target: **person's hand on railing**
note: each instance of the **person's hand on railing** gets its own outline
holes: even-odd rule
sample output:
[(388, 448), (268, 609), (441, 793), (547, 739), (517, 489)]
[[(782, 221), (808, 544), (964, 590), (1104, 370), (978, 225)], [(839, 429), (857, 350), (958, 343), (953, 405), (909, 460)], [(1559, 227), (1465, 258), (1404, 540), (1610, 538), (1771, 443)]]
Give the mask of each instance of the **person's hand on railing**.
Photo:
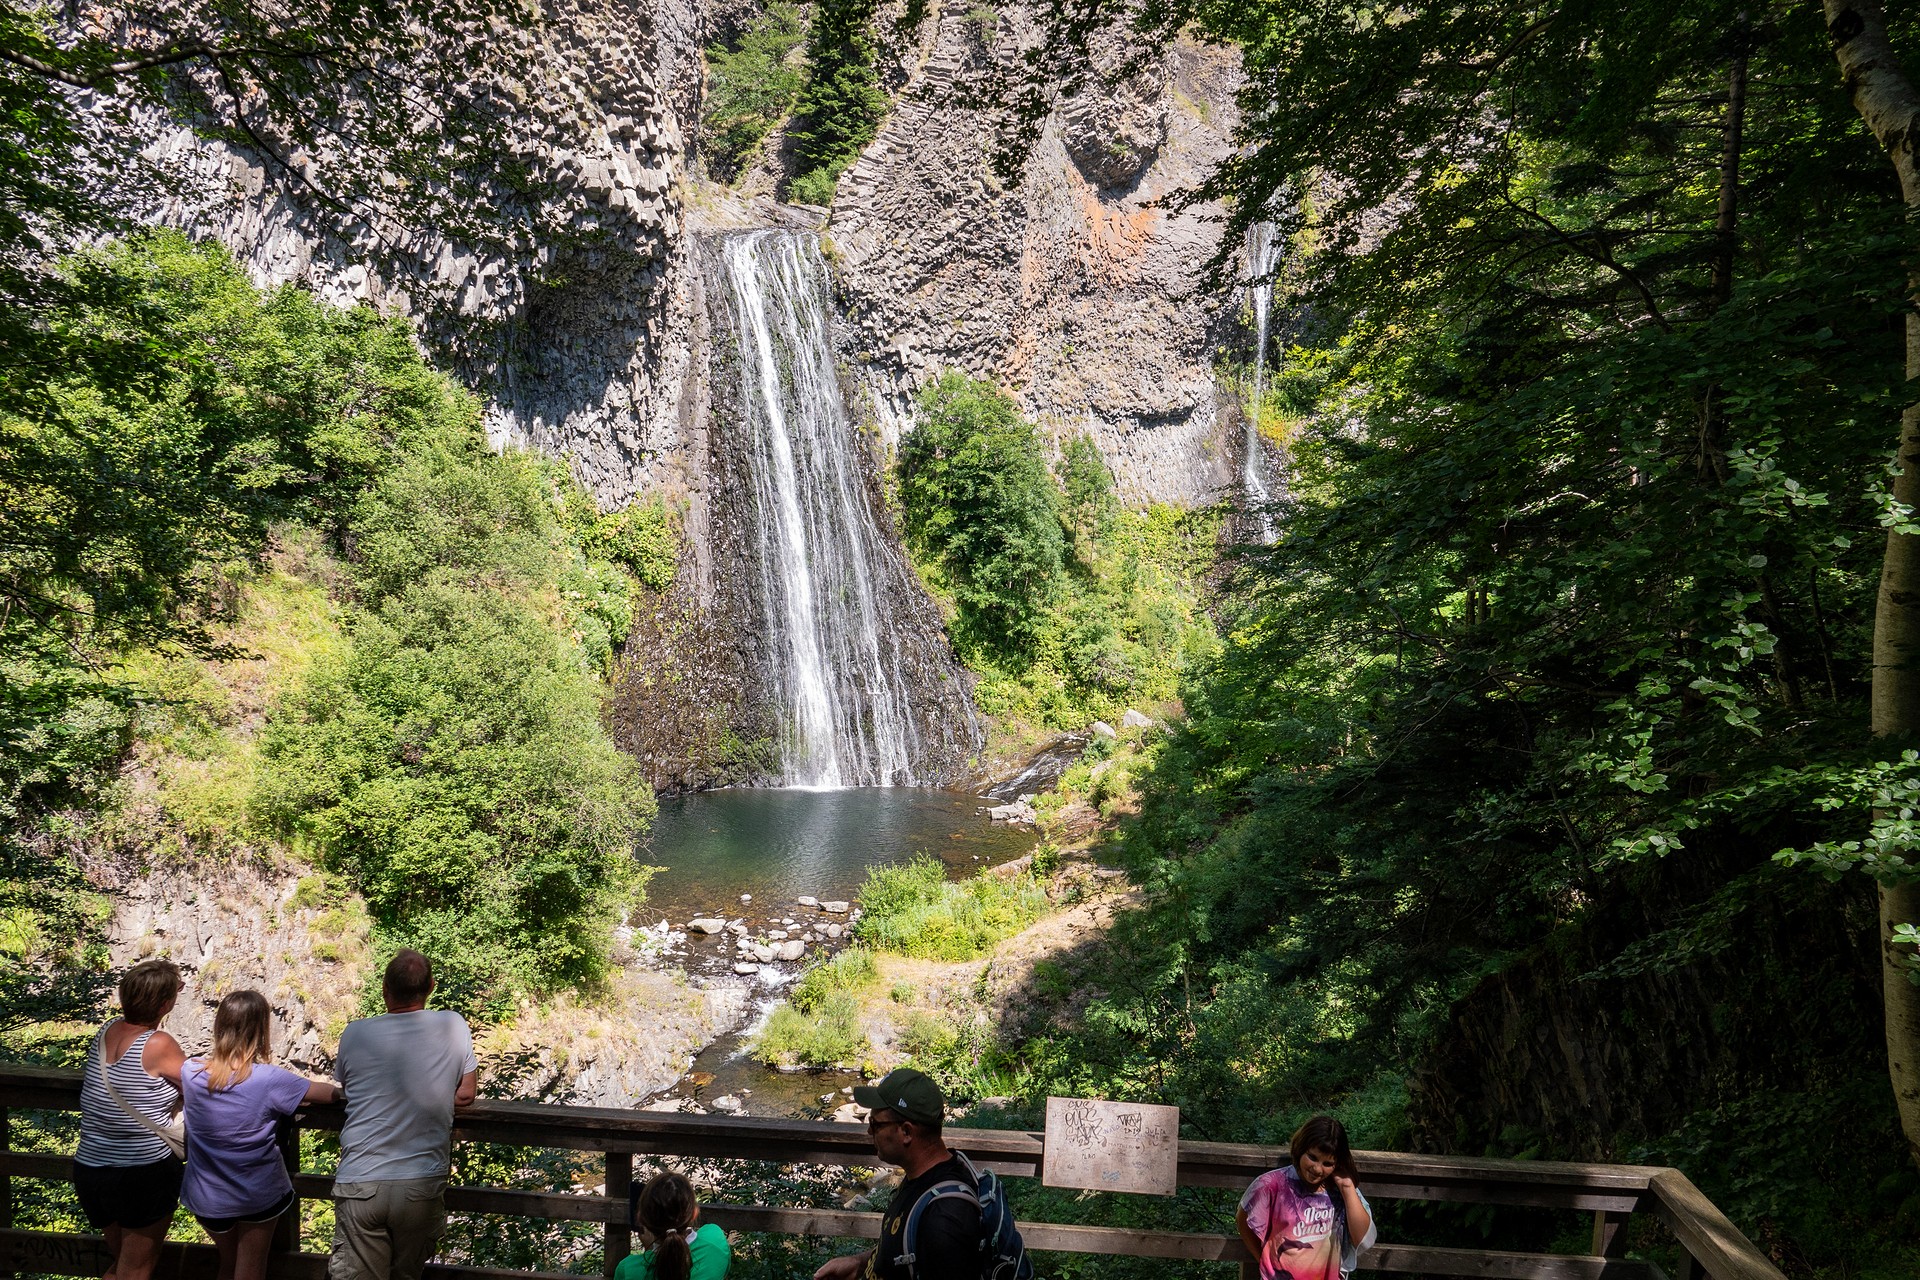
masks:
[(814, 1275), (814, 1280), (855, 1280), (863, 1273), (870, 1255), (873, 1251), (870, 1249), (860, 1253), (841, 1256), (830, 1260), (817, 1269)]

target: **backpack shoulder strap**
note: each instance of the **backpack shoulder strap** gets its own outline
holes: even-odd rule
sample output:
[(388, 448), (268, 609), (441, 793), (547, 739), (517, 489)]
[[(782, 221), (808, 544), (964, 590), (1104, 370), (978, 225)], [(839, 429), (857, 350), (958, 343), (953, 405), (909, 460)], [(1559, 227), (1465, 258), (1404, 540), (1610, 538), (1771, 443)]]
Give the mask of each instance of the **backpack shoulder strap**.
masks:
[[(978, 1208), (979, 1196), (975, 1186), (957, 1179), (947, 1179), (932, 1185), (918, 1197), (908, 1212), (902, 1233), (902, 1253), (894, 1262), (905, 1267), (911, 1280), (919, 1280), (917, 1239), (919, 1224), (925, 1212), (934, 1202), (944, 1199), (964, 1199)], [(971, 1172), (971, 1166), (968, 1162), (965, 1166)]]

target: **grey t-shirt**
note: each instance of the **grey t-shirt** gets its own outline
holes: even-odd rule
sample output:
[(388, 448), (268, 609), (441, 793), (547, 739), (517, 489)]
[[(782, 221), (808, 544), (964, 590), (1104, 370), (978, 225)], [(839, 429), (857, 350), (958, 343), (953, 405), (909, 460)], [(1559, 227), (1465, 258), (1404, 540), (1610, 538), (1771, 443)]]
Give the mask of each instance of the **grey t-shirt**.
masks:
[(441, 1009), (388, 1014), (351, 1022), (342, 1034), (334, 1073), (344, 1092), (347, 1117), (341, 1135), (342, 1158), (335, 1176), (339, 1183), (445, 1177), (449, 1170), (450, 1131), (456, 1090), (463, 1075), (477, 1068), (469, 1026), (459, 1014)]

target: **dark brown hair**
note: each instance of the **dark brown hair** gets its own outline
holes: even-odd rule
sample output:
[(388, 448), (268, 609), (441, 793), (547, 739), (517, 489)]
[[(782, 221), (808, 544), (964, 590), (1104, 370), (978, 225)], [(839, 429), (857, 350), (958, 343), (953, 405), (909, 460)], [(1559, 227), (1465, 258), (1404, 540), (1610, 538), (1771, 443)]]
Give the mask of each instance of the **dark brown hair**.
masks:
[(668, 1172), (657, 1175), (648, 1182), (639, 1197), (635, 1212), (637, 1223), (656, 1239), (653, 1251), (653, 1280), (689, 1280), (691, 1269), (690, 1241), (698, 1206), (691, 1183), (681, 1174)]
[(424, 1001), (433, 988), (433, 976), (431, 961), (419, 951), (404, 947), (394, 955), (385, 969), (383, 980), (383, 993), (395, 1003), (406, 1005)]
[(128, 1022), (151, 1025), (156, 1024), (163, 1015), (169, 1002), (176, 998), (182, 986), (179, 969), (172, 962), (162, 959), (151, 959), (136, 964), (123, 975), (118, 988), (123, 1018)]
[(1342, 1123), (1331, 1115), (1322, 1114), (1310, 1118), (1292, 1135), (1290, 1146), (1291, 1157), (1297, 1170), (1304, 1154), (1316, 1149), (1322, 1149), (1332, 1153), (1336, 1175), (1357, 1179), (1357, 1170), (1352, 1154), (1346, 1129)]

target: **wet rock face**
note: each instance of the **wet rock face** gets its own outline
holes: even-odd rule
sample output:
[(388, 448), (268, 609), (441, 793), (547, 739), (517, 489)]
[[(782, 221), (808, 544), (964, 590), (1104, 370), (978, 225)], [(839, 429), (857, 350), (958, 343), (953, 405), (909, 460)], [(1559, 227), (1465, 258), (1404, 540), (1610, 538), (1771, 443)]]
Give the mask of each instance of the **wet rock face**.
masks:
[[(829, 229), (883, 431), (899, 430), (916, 390), (950, 367), (1001, 382), (1053, 440), (1088, 431), (1101, 447), (1127, 500), (1210, 501), (1232, 486), (1234, 454), (1211, 363), (1224, 316), (1238, 309), (1237, 292), (1205, 285), (1203, 268), (1218, 246), (1220, 208), (1208, 204), (1175, 213), (1161, 201), (1200, 182), (1229, 151), (1239, 67), (1234, 53), (1180, 42), (1114, 85), (1095, 74), (1078, 95), (1057, 101), (1015, 184), (1001, 184), (992, 169), (999, 123), (985, 111), (958, 106), (997, 63), (1017, 60), (1032, 23), (1020, 10), (1004, 9), (995, 41), (983, 45), (971, 16), (951, 8), (927, 19), (909, 75), (876, 141), (842, 179)], [(1094, 55), (1109, 70), (1129, 65), (1119, 45)]]
[[(694, 377), (702, 392), (694, 469), (699, 478), (686, 521), (681, 569), (667, 595), (643, 605), (619, 678), (611, 718), (617, 742), (637, 756), (656, 789), (680, 790), (778, 779), (788, 743), (777, 667), (786, 659), (765, 591), (768, 549), (757, 533), (764, 490), (753, 475), (755, 449), (745, 435), (753, 429), (741, 408), (742, 357), (735, 336), (742, 322), (726, 284), (725, 235), (693, 236), (697, 258), (699, 357)], [(942, 783), (962, 776), (982, 737), (967, 678), (953, 657), (938, 611), (908, 567), (881, 491), (882, 458), (865, 432), (856, 434), (851, 465), (864, 490), (856, 496), (880, 533), (866, 568), (884, 625), (887, 655), (901, 671), (913, 733), (912, 776), (921, 783)], [(835, 315), (830, 335), (834, 365), (846, 366), (852, 337)]]

